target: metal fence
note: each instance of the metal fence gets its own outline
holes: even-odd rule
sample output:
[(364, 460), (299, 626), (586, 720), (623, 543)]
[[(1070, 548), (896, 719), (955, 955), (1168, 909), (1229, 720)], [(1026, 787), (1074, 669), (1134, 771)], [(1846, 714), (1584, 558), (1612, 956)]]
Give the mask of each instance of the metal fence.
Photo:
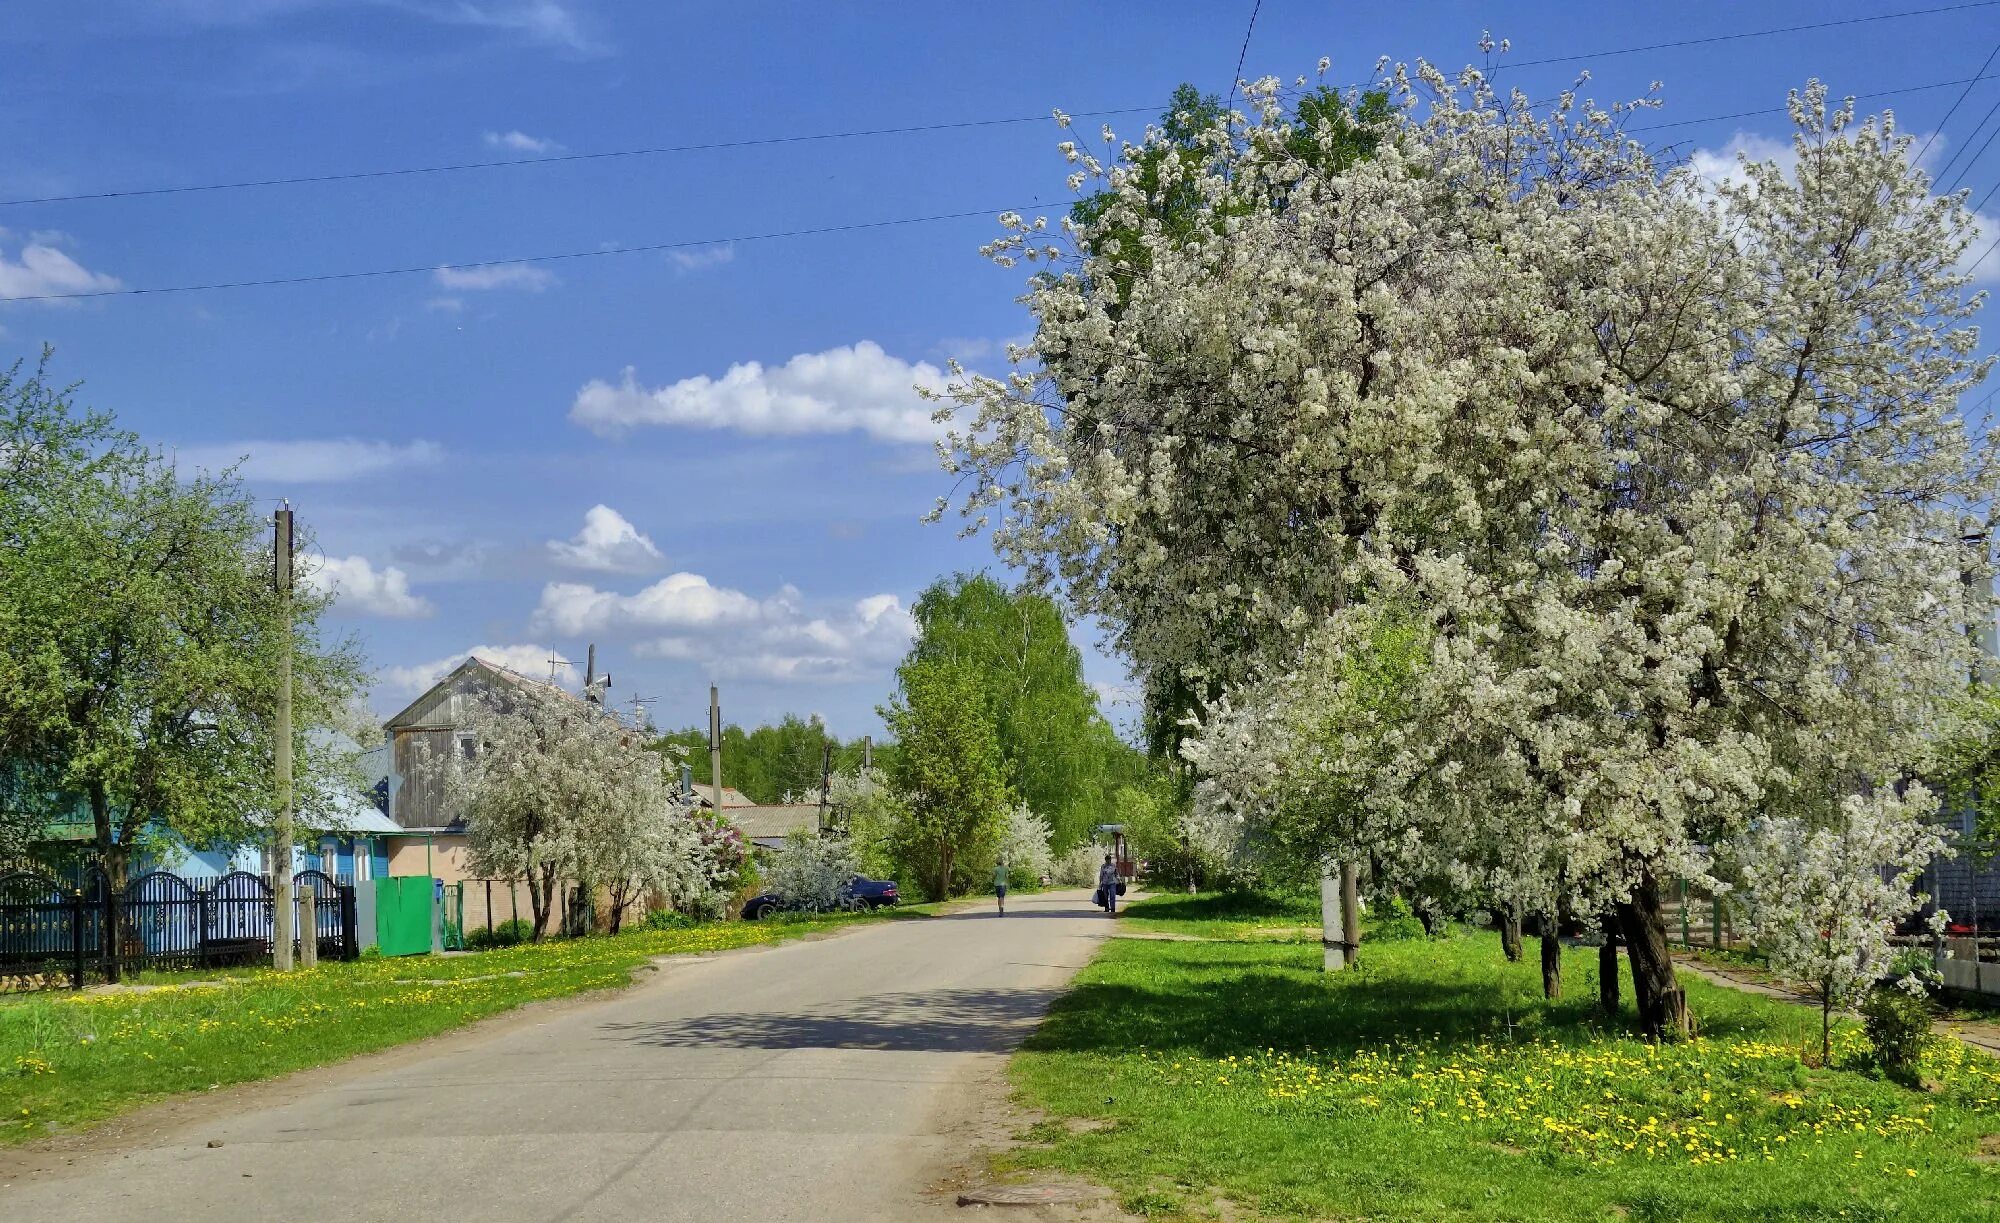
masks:
[[(41, 872), (23, 871), (0, 875), (0, 977), (33, 987), (66, 982), (77, 989), (93, 978), (115, 982), (124, 972), (143, 967), (184, 968), (267, 963), (272, 955), (274, 892), (260, 876), (239, 872), (212, 879), (189, 879), (163, 871), (135, 877), (121, 890), (113, 889), (104, 871), (91, 867), (68, 881)], [(313, 889), (313, 911), (308, 918), (302, 897), (295, 890), (296, 938), (310, 931), (321, 959), (353, 959), (359, 955), (354, 887), (310, 869), (294, 876), (295, 887)]]

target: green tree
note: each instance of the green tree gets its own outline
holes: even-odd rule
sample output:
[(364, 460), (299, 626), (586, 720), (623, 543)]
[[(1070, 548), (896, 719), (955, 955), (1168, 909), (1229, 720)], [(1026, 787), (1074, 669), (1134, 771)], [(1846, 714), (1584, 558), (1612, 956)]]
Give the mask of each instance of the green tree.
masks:
[(44, 825), (85, 815), (97, 853), (118, 888), (135, 853), (154, 837), (205, 846), (261, 839), (274, 801), (271, 734), (278, 650), (289, 645), (294, 654), (296, 792), (302, 813), (331, 798), (333, 761), (318, 730), (339, 723), (363, 676), (353, 645), (324, 638), (318, 623), (329, 600), (304, 589), (282, 602), (273, 588), (269, 522), (233, 475), (180, 480), (171, 467), (101, 415), (82, 413), (40, 372), (0, 384), (0, 453), (6, 466), (0, 514), (0, 736), (20, 783), (12, 787), (21, 816)]
[[(859, 741), (844, 743), (830, 732), (816, 715), (805, 719), (789, 713), (775, 725), (761, 725), (749, 730), (734, 724), (726, 725), (723, 734), (723, 771), (725, 785), (760, 803), (777, 804), (788, 794), (807, 802), (815, 800), (820, 786), (825, 747), (833, 746), (835, 771), (859, 768), (863, 749)], [(693, 782), (700, 787), (710, 783), (707, 731), (701, 727), (691, 727), (666, 733), (656, 741), (656, 746), (675, 745), (683, 748)], [(882, 756), (883, 745), (876, 746), (877, 757)]]
[(1011, 799), (1002, 772), (1000, 746), (977, 672), (969, 663), (947, 657), (915, 657), (899, 670), (900, 692), (883, 714), (900, 746), (889, 772), (890, 782), (905, 804), (905, 816), (895, 825), (896, 856), (918, 874), (920, 884), (931, 898), (943, 899), (970, 882), (965, 866), (989, 859)]
[(912, 611), (920, 630), (904, 667), (920, 661), (942, 660), (966, 667), (992, 720), (1007, 783), (1030, 808), (1050, 821), (1057, 853), (1086, 838), (1092, 825), (1113, 817), (1112, 795), (1117, 785), (1144, 772), (1140, 754), (1122, 742), (1097, 709), (1096, 694), (1083, 677), (1081, 654), (1072, 642), (1061, 611), (1047, 595), (1008, 590), (988, 575), (960, 575), (936, 582), (921, 594)]

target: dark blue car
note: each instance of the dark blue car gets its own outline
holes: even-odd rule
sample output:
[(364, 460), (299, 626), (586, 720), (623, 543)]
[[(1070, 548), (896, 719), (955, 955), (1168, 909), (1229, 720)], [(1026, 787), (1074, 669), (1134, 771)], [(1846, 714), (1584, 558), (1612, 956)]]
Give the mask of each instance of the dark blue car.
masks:
[[(879, 908), (898, 904), (900, 897), (897, 882), (872, 880), (858, 875), (851, 878), (842, 890), (842, 908), (858, 910)], [(765, 893), (753, 897), (744, 905), (741, 915), (745, 920), (756, 920), (786, 911), (792, 907), (783, 895), (776, 893)]]

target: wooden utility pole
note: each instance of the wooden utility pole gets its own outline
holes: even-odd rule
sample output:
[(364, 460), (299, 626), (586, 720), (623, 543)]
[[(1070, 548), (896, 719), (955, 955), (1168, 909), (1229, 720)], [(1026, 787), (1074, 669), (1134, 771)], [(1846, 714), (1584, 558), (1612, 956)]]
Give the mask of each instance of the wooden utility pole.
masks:
[(274, 764), (276, 808), (273, 821), (273, 964), (278, 971), (289, 971), (293, 965), (295, 913), (292, 864), (293, 838), (292, 650), (292, 612), (294, 524), (292, 511), (287, 502), (274, 515), (274, 579), (278, 600), (280, 640), (278, 659), (278, 687), (274, 726)]
[(823, 744), (823, 757), (819, 804), (817, 819), (819, 831), (823, 836), (827, 829), (827, 819), (830, 796), (830, 780), (832, 769), (832, 760), (833, 748), (831, 742)]
[(716, 685), (711, 685), (710, 721), (710, 732), (709, 739), (713, 804), (716, 815), (720, 816), (724, 812), (721, 756), (722, 752), (722, 724), (719, 702), (719, 691)]
[(865, 735), (863, 743), (862, 766), (864, 770), (872, 767), (872, 735)]

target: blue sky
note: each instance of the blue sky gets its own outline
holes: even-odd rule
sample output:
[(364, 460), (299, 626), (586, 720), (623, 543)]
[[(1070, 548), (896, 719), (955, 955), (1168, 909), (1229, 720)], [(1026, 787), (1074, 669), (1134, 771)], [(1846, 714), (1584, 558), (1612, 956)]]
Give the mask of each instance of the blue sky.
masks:
[[(447, 264), (680, 241), (683, 249), (501, 268), (57, 303), (0, 302), (0, 359), (56, 346), (58, 374), (190, 466), (251, 456), (245, 472), (259, 496), (290, 497), (344, 595), (338, 625), (359, 635), (380, 675), (372, 703), (388, 711), (473, 646), (524, 669), (598, 645), (621, 702), (644, 695), (661, 724), (700, 723), (711, 679), (735, 722), (817, 711), (847, 736), (875, 730), (917, 591), (942, 572), (999, 568), (985, 544), (918, 520), (946, 484), (931, 458), (911, 384), (934, 379), (946, 356), (994, 369), (1001, 344), (1025, 331), (1019, 276), (977, 256), (1000, 209), (1062, 208), (1067, 198), (1053, 124), (1036, 122), (428, 175), (0, 206), (0, 299), (92, 288), (145, 288)], [(1183, 79), (1220, 93), (1230, 82), (1253, 3), (971, 4), (612, 3), (607, 0), (14, 0), (0, 39), (0, 200), (919, 125), (1139, 108), (1104, 121), (1135, 134)], [(1364, 80), (1378, 55), (1465, 63), (1485, 28), (1513, 42), (1503, 64), (1922, 8), (1945, 2), (1363, 5), (1266, 0), (1247, 48), (1245, 76), (1309, 74), (1324, 53), (1339, 80)], [(1664, 81), (1663, 124), (1777, 107), (1808, 76), (1859, 94), (1976, 76), (2000, 35), (2000, 8), (1987, 8), (1504, 70), (1539, 97), (1590, 67), (1594, 97), (1616, 100)], [(1718, 156), (1786, 134), (1779, 114), (1660, 128), (1689, 155)], [(1979, 82), (1936, 140), (1930, 161), (1977, 152), (2000, 79)], [(1907, 129), (1935, 131), (1960, 86), (1885, 97)], [(967, 212), (977, 217), (820, 236), (725, 242), (736, 236)], [(1965, 171), (1975, 199), (2000, 180), (1999, 148)], [(1091, 651), (1088, 673), (1115, 700), (1124, 668)]]

